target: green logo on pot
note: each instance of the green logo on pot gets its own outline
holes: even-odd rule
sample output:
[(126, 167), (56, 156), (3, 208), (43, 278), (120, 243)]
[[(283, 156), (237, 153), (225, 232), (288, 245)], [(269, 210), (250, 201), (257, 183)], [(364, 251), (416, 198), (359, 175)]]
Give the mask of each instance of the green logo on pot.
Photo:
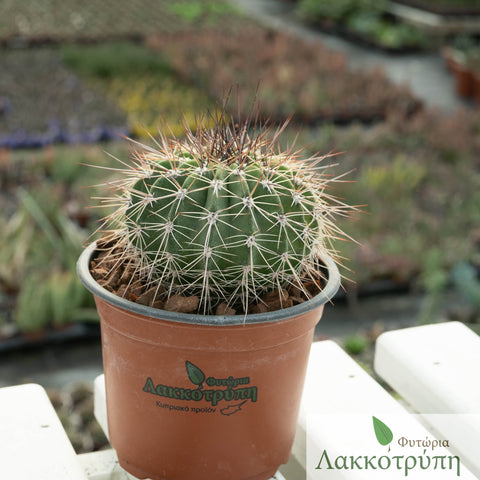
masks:
[(186, 368), (188, 376), (190, 380), (193, 384), (198, 385), (198, 388), (201, 389), (204, 381), (205, 381), (205, 376), (201, 369), (200, 369), (192, 363), (188, 361), (186, 361)]
[[(206, 377), (205, 373), (197, 366), (187, 360), (185, 364), (187, 376), (190, 381), (196, 388), (188, 388), (164, 385), (162, 384), (155, 384), (151, 377), (148, 377), (143, 388), (144, 392), (171, 399), (195, 402), (205, 401), (209, 403), (214, 407), (220, 404), (227, 403), (226, 407), (219, 409), (222, 415), (230, 416), (238, 412), (247, 401), (256, 402), (258, 397), (258, 391), (256, 386), (250, 386), (250, 377), (240, 377), (234, 378), (232, 375), (227, 378)], [(208, 388), (203, 388), (205, 383)]]

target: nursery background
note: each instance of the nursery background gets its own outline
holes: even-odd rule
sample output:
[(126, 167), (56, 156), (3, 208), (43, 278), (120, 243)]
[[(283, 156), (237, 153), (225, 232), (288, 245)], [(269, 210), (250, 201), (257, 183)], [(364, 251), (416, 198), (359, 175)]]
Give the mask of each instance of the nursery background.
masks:
[[(278, 126), (293, 115), (282, 141), (285, 148), (294, 144), (306, 154), (339, 153), (325, 160), (333, 177), (348, 172), (330, 193), (363, 209), (342, 226), (356, 242), (343, 242), (336, 245), (344, 260), (345, 284), (317, 328), (317, 339), (334, 338), (371, 372), (372, 345), (379, 333), (395, 327), (459, 319), (480, 332), (480, 0), (299, 0), (183, 1), (111, 0), (76, 2), (72, 0), (0, 0), (0, 386), (34, 381), (46, 386), (78, 453), (103, 448), (107, 443), (92, 415), (91, 381), (102, 371), (99, 327), (92, 297), (76, 279), (75, 264), (81, 250), (109, 208), (93, 208), (93, 197), (104, 197), (117, 157), (126, 160), (130, 147), (124, 135), (148, 144), (167, 123), (174, 135), (182, 136), (182, 120), (194, 129), (198, 114), (219, 104), (232, 86), (246, 108), (257, 98), (261, 116)], [(422, 22), (422, 12), (439, 19), (436, 24)]]

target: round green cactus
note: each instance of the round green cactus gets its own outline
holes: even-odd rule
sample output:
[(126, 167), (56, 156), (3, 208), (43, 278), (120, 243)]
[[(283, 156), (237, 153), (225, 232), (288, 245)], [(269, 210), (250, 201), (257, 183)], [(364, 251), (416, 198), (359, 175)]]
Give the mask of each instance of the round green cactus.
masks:
[(286, 288), (290, 283), (301, 287), (302, 281), (318, 270), (318, 260), (326, 253), (331, 255), (330, 240), (337, 230), (331, 217), (343, 208), (324, 192), (329, 179), (318, 171), (319, 158), (300, 160), (293, 151), (278, 152), (275, 135), (273, 140), (267, 139), (268, 130), (248, 136), (249, 125), (229, 125), (222, 119), (213, 129), (199, 128), (196, 133), (188, 132), (184, 141), (162, 139), (155, 148), (146, 147), (135, 155), (134, 166), (129, 170), (128, 183), (122, 185), (124, 203), (114, 216), (122, 225), (120, 238), (126, 241), (135, 256), (148, 283), (161, 285), (166, 293), (188, 292), (199, 296), (201, 307), (205, 313), (222, 300), (230, 305), (241, 303), (244, 309), (268, 290)]

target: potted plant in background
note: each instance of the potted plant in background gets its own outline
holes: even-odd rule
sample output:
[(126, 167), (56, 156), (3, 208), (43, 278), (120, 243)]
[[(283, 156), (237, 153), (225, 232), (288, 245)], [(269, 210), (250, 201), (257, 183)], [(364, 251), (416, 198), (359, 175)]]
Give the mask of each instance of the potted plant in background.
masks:
[(454, 74), (455, 88), (458, 95), (464, 98), (469, 98), (473, 96), (477, 101), (480, 97), (480, 89), (477, 84), (479, 65), (479, 47), (473, 36), (465, 35), (460, 35), (452, 41), (452, 45), (443, 48), (442, 52), (447, 68)]
[(332, 299), (341, 283), (333, 240), (344, 235), (336, 224), (336, 216), (346, 214), (350, 208), (328, 194), (330, 179), (320, 162), (324, 157), (303, 159), (292, 149), (283, 152), (277, 145), (283, 127), (274, 131), (248, 119), (238, 124), (224, 110), (214, 113), (214, 126), (208, 129), (203, 121), (194, 133), (187, 128), (183, 140), (161, 136), (154, 147), (137, 144), (121, 178), (110, 182), (116, 191), (111, 200), (119, 208), (103, 222), (104, 236), (82, 253), (77, 266), (82, 283), (94, 294), (101, 321), (109, 435), (122, 467), (137, 477), (154, 479), (268, 479), (290, 456), (311, 342), (325, 303)]

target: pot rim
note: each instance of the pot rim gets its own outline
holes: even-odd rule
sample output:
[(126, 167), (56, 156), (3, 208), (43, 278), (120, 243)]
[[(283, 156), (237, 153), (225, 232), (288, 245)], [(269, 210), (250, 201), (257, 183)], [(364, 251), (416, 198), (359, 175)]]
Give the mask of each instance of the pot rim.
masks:
[(84, 249), (77, 262), (77, 275), (85, 287), (93, 294), (113, 305), (128, 311), (152, 318), (173, 322), (201, 325), (222, 326), (269, 323), (296, 317), (330, 302), (340, 287), (340, 274), (336, 264), (330, 256), (321, 257), (328, 271), (328, 281), (322, 291), (311, 299), (294, 306), (270, 312), (252, 314), (224, 315), (208, 315), (174, 312), (160, 309), (136, 303), (115, 295), (99, 285), (89, 272), (90, 260), (96, 250), (96, 241)]

